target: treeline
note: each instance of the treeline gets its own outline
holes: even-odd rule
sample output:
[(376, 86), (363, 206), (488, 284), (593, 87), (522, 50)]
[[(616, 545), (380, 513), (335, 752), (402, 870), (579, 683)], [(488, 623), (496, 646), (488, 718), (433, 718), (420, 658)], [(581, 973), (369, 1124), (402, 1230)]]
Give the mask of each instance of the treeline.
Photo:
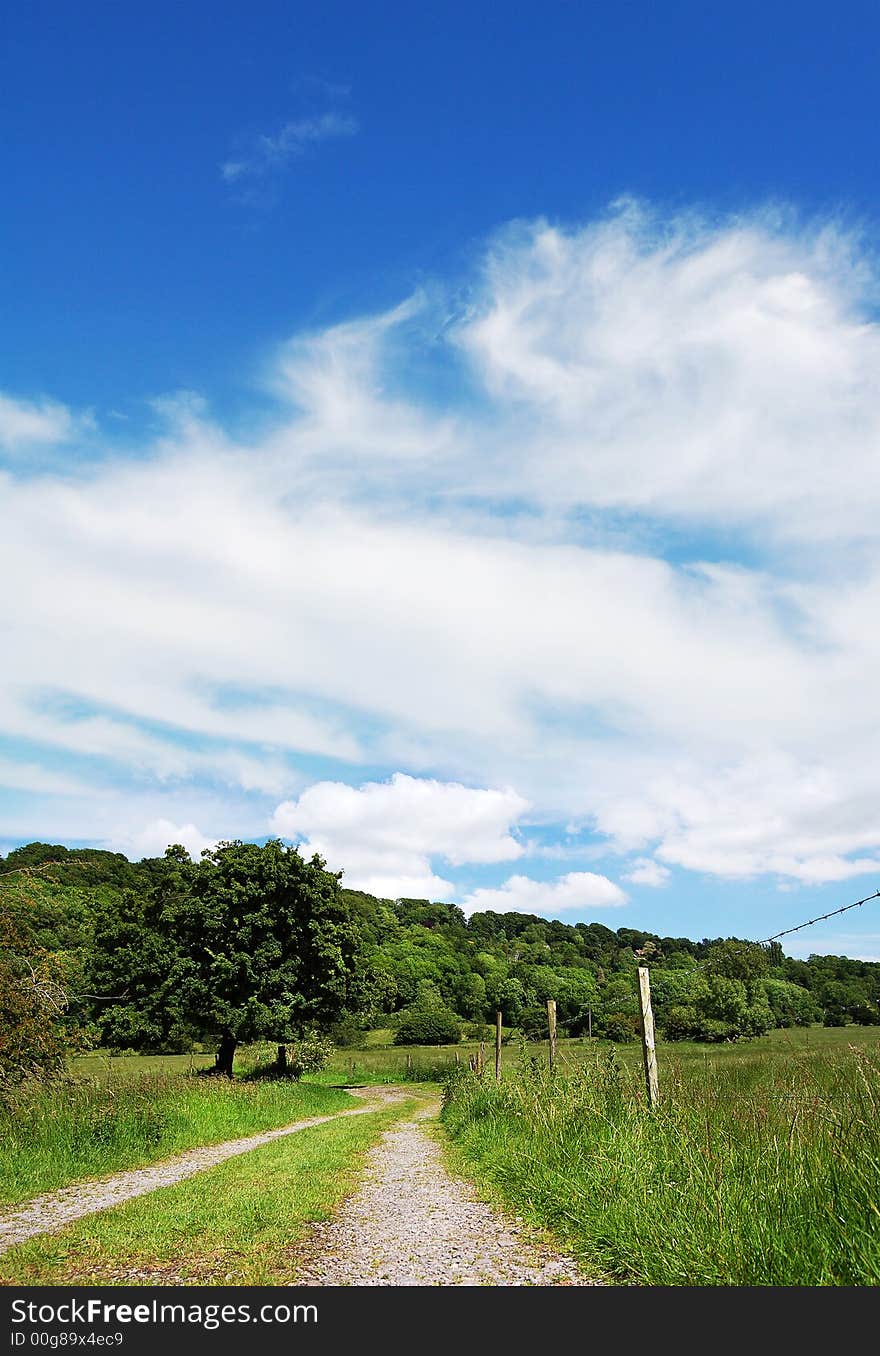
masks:
[(635, 968), (649, 966), (657, 1025), (665, 1038), (717, 1041), (764, 1034), (774, 1026), (880, 1024), (880, 965), (838, 956), (811, 956), (806, 962), (785, 956), (778, 942), (769, 947), (731, 938), (692, 940), (623, 927), (615, 931), (600, 923), (569, 924), (519, 913), (476, 913), (467, 920), (457, 906), (420, 900), (381, 901), (355, 891), (343, 891), (357, 917), (374, 974), (373, 989), (393, 1026), (402, 1013), (445, 1008), (472, 1022), (489, 1022), (500, 1008), (505, 1025), (518, 1027), (528, 1036), (546, 1034), (546, 1000), (555, 998), (560, 1028), (573, 1037), (591, 1033), (617, 1041), (635, 1040), (638, 1029)]
[(775, 1026), (880, 1024), (880, 965), (836, 956), (787, 957), (777, 942), (768, 947), (732, 938), (694, 940), (593, 923), (568, 924), (518, 913), (465, 915), (454, 905), (412, 899), (384, 900), (342, 887), (339, 875), (275, 841), (263, 845), (229, 842), (194, 863), (182, 847), (170, 848), (164, 857), (132, 863), (121, 854), (33, 842), (0, 858), (0, 1071), (56, 1066), (72, 1043), (148, 1051), (187, 1050), (197, 1042), (216, 1041), (219, 1066), (229, 1072), (237, 1042), (270, 1039), (282, 1048), (309, 1033), (328, 1030), (338, 1044), (356, 1043), (367, 1026), (393, 1027), (401, 1040), (442, 1040), (469, 1026), (476, 1032), (500, 1009), (505, 1023), (530, 1037), (544, 1034), (547, 999), (555, 999), (560, 1029), (573, 1036), (591, 1033), (618, 1042), (634, 1039), (637, 1031), (635, 968), (649, 966), (658, 1028), (667, 1039), (718, 1041), (761, 1035)]

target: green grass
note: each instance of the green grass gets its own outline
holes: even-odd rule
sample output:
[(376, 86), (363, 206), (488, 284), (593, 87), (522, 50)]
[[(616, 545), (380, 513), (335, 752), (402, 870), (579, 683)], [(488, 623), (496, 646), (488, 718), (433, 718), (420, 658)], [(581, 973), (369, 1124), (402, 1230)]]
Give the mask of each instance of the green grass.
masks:
[(195, 1146), (220, 1142), (356, 1105), (355, 1100), (340, 1089), (303, 1082), (232, 1083), (227, 1080), (160, 1071), (149, 1073), (135, 1070), (125, 1077), (94, 1078), (74, 1077), (60, 1083), (37, 1085), (19, 1090), (13, 1105), (0, 1106), (0, 1203), (11, 1204), (67, 1184), (156, 1161)]
[[(477, 1041), (463, 1041), (457, 1046), (410, 1047), (409, 1075), (406, 1047), (394, 1047), (392, 1030), (380, 1029), (366, 1032), (361, 1046), (336, 1050), (325, 1070), (309, 1079), (330, 1086), (346, 1083), (356, 1085), (407, 1082), (414, 1077), (434, 1080), (452, 1073), (457, 1063), (467, 1065), (469, 1056), (477, 1052)], [(661, 1065), (668, 1057), (681, 1066), (691, 1063), (712, 1067), (785, 1058), (798, 1050), (845, 1050), (851, 1045), (874, 1050), (880, 1045), (880, 1033), (876, 1028), (860, 1027), (830, 1028), (817, 1027), (774, 1030), (761, 1039), (715, 1045), (686, 1042), (657, 1043)], [(71, 1060), (72, 1073), (109, 1080), (136, 1078), (147, 1072), (180, 1072), (212, 1066), (213, 1054), (139, 1056), (98, 1053)], [(560, 1065), (581, 1065), (609, 1047), (606, 1041), (564, 1038), (559, 1041)], [(274, 1045), (242, 1046), (236, 1058), (236, 1071), (245, 1072), (260, 1059), (274, 1056)], [(512, 1038), (502, 1047), (502, 1065), (505, 1070), (516, 1068), (522, 1045)], [(635, 1043), (616, 1047), (621, 1062), (636, 1067), (641, 1060), (640, 1047)], [(487, 1040), (485, 1050), (487, 1064), (494, 1062), (494, 1045)], [(530, 1045), (529, 1050), (546, 1056), (547, 1042)]]
[(0, 1262), (0, 1283), (10, 1285), (284, 1285), (296, 1282), (300, 1247), (310, 1222), (326, 1219), (356, 1184), (365, 1152), (392, 1121), (411, 1111), (412, 1100), (373, 1113), (341, 1118), (259, 1148), (187, 1180), (73, 1224), (60, 1233), (36, 1238), (9, 1251)]
[(212, 1067), (215, 1061), (212, 1053), (146, 1055), (114, 1055), (107, 1052), (99, 1052), (88, 1055), (75, 1057), (70, 1062), (70, 1072), (76, 1076), (106, 1080), (110, 1078), (114, 1079), (139, 1077), (144, 1074), (197, 1072)]
[(500, 1083), (463, 1074), (448, 1090), (443, 1116), (457, 1163), (526, 1218), (551, 1230), (593, 1271), (626, 1283), (661, 1286), (859, 1286), (880, 1284), (880, 1218), (876, 1192), (880, 1173), (880, 1054), (876, 1036), (862, 1047), (809, 1033), (764, 1048), (734, 1047), (736, 1053), (701, 1047), (674, 1057), (667, 1046), (661, 1060), (662, 1102), (654, 1113), (647, 1111), (639, 1070), (607, 1051), (550, 1079), (540, 1060)]
[[(784, 1061), (799, 1051), (846, 1051), (851, 1044), (867, 1050), (880, 1048), (880, 1033), (877, 1028), (861, 1027), (827, 1028), (816, 1026), (808, 1028), (778, 1029), (757, 1040), (711, 1045), (688, 1042), (658, 1043), (658, 1056), (662, 1065), (670, 1060), (678, 1067), (693, 1065), (701, 1068)], [(323, 1082), (358, 1084), (403, 1082), (410, 1078), (438, 1080), (454, 1072), (457, 1066), (467, 1067), (470, 1055), (477, 1052), (478, 1042), (465, 1040), (456, 1046), (395, 1047), (391, 1044), (393, 1032), (368, 1032), (363, 1046), (337, 1050), (320, 1077)], [(576, 1068), (595, 1059), (597, 1054), (610, 1048), (607, 1041), (564, 1038), (557, 1043), (560, 1067)], [(517, 1068), (523, 1044), (511, 1039), (502, 1046), (502, 1068), (507, 1071)], [(628, 1067), (640, 1067), (642, 1047), (634, 1043), (614, 1047), (621, 1062)], [(546, 1060), (547, 1042), (528, 1044), (527, 1050)], [(494, 1070), (494, 1043), (485, 1042), (485, 1062)]]

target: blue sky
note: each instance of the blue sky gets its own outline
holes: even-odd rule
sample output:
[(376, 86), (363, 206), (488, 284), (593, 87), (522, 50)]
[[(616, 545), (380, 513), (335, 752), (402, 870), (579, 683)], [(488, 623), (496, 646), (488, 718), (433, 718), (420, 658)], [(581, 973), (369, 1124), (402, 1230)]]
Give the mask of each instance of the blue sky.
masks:
[[(880, 24), (875, 8), (772, 5), (443, 5), (207, 6), (30, 3), (8, 16), (3, 60), (4, 178), (0, 431), (3, 669), (0, 675), (0, 849), (36, 838), (142, 853), (275, 833), (315, 848), (362, 888), (683, 934), (761, 936), (872, 891), (880, 878), (877, 600), (880, 418), (874, 60)], [(789, 949), (880, 956), (880, 915), (870, 905), (792, 940)]]

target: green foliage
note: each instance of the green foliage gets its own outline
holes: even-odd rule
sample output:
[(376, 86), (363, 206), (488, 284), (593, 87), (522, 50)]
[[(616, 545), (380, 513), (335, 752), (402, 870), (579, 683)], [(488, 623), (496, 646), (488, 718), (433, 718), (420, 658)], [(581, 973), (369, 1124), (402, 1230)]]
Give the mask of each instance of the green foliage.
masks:
[(787, 981), (767, 976), (761, 981), (777, 1027), (806, 1026), (821, 1019), (822, 1013), (820, 1006), (810, 991)]
[(461, 1024), (455, 1013), (441, 1008), (432, 1008), (421, 1010), (415, 1010), (406, 1015), (400, 1023), (394, 1036), (394, 1045), (450, 1044), (458, 1042), (461, 1037)]
[(536, 1006), (524, 1007), (520, 1013), (518, 1025), (523, 1037), (528, 1041), (539, 1041), (548, 1039), (549, 1035), (547, 1008)]
[(67, 1004), (64, 966), (56, 957), (36, 947), (26, 931), (5, 913), (0, 904), (0, 1098), (12, 1087), (27, 1078), (49, 1076), (62, 1071), (67, 1053), (63, 1017)]
[(285, 1078), (296, 1081), (306, 1074), (316, 1073), (325, 1067), (334, 1051), (334, 1043), (329, 1037), (316, 1031), (305, 1032), (298, 1040), (283, 1043), (278, 1046), (275, 1059), (258, 1063), (249, 1073), (250, 1078)]
[(80, 940), (75, 926), (69, 926), (63, 907), (39, 880), (34, 881), (26, 869), (5, 874), (0, 891), (0, 1098), (24, 1079), (53, 1077), (63, 1069), (68, 1052), (82, 1043), (83, 1033), (69, 1012), (71, 984), (79, 977), (79, 954), (71, 942)]
[(600, 1034), (607, 1040), (617, 1043), (627, 1043), (635, 1041), (638, 1035), (638, 1025), (637, 1018), (631, 1014), (612, 1012), (602, 1018)]
[(219, 1039), (218, 1065), (229, 1073), (236, 1043), (261, 1039), (287, 1043), (311, 1029), (325, 1029), (358, 1002), (358, 936), (335, 875), (326, 871), (319, 857), (307, 862), (297, 852), (273, 840), (262, 846), (240, 842), (222, 843), (195, 865), (179, 851), (169, 850), (169, 870), (140, 900), (127, 896), (110, 906), (100, 920), (94, 981), (113, 995), (97, 1017), (109, 1043), (142, 1049), (191, 1040), (196, 1034)]
[(345, 1011), (339, 1019), (330, 1026), (328, 1034), (333, 1045), (338, 1048), (352, 1048), (358, 1046), (364, 1041), (366, 1034), (366, 1027), (363, 1017), (346, 1012)]
[(335, 1028), (337, 1043), (359, 1041), (361, 1029), (347, 1020), (394, 1027), (412, 1008), (444, 1008), (468, 1023), (493, 1023), (499, 1007), (506, 1028), (518, 1026), (544, 1037), (546, 999), (555, 998), (560, 1035), (594, 1035), (621, 1043), (637, 1033), (636, 965), (650, 966), (656, 1026), (666, 1038), (715, 1042), (748, 1039), (776, 1026), (790, 1027), (821, 1020), (831, 1025), (880, 1023), (880, 965), (835, 956), (811, 956), (807, 962), (785, 957), (778, 943), (766, 947), (731, 937), (695, 941), (595, 923), (572, 925), (518, 913), (464, 915), (456, 906), (417, 899), (385, 900), (342, 887), (319, 859), (305, 863), (293, 849), (233, 842), (194, 864), (182, 848), (133, 864), (119, 854), (38, 843), (14, 850), (0, 867), (0, 894), (10, 895), (10, 881), (28, 881), (27, 930), (33, 944), (62, 967), (74, 996), (60, 1026), (118, 1049), (187, 1051), (198, 1041), (217, 1040), (227, 1070), (237, 1041), (259, 1039), (284, 1042), (309, 1029)]

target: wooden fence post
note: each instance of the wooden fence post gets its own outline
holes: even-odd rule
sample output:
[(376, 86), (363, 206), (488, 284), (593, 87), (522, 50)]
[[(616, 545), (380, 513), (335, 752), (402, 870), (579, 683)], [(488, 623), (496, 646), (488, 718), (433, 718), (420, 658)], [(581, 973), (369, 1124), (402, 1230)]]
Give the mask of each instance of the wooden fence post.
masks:
[(588, 1039), (592, 1040), (592, 1010), (590, 1006), (588, 1009)]
[(495, 1050), (495, 1077), (496, 1083), (500, 1082), (501, 1072), (501, 1055), (502, 1033), (502, 1014), (501, 1010), (496, 1010)]
[(645, 1077), (648, 1105), (652, 1109), (659, 1103), (659, 1085), (655, 1043), (653, 1014), (651, 1005), (649, 971), (647, 967), (638, 967), (639, 1011)]
[(485, 1042), (481, 1040), (478, 1047), (477, 1064), (477, 1070), (480, 1077), (482, 1077), (484, 1073), (485, 1061)]
[(552, 999), (547, 999), (547, 1005), (549, 1036), (549, 1065), (551, 1073), (554, 1071), (556, 1064), (556, 1001)]

